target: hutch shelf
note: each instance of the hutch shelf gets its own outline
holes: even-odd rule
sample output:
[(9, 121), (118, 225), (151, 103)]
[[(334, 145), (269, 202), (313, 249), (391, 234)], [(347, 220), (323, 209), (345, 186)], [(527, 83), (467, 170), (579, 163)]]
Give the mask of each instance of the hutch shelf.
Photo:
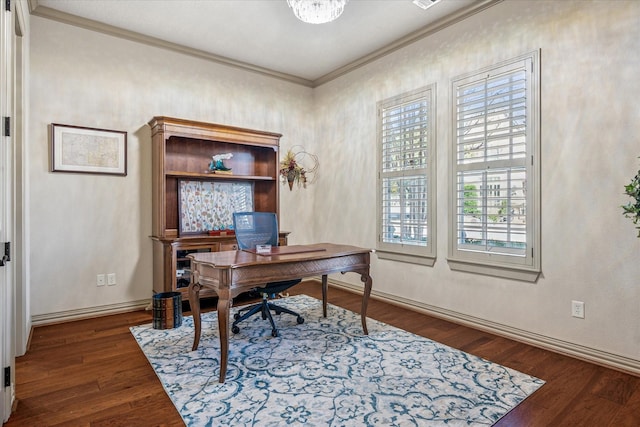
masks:
[[(247, 207), (254, 211), (275, 212), (279, 215), (278, 156), (280, 134), (188, 120), (165, 117), (154, 117), (149, 123), (152, 141), (152, 197), (153, 293), (175, 291), (186, 292), (190, 278), (190, 264), (185, 255), (194, 252), (236, 250), (235, 235), (228, 229), (231, 211)], [(232, 158), (224, 160), (224, 166), (231, 169), (231, 173), (211, 173), (209, 167), (213, 155), (232, 153)], [(280, 232), (280, 245), (287, 245), (287, 232)], [(200, 296), (216, 296), (211, 292)], [(204, 221), (198, 213), (204, 213)]]

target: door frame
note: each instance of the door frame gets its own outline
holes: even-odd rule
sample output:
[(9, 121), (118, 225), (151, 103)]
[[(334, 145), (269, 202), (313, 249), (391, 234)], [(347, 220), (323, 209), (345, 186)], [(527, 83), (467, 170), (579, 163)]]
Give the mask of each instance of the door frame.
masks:
[[(2, 118), (2, 126), (0, 148), (0, 256), (4, 255), (4, 242), (10, 242), (12, 237), (12, 230), (11, 219), (13, 208), (11, 188), (13, 184), (12, 165), (12, 136), (5, 136), (5, 117), (10, 117), (11, 108), (12, 76), (11, 26), (12, 20), (11, 10), (7, 10), (3, 7), (0, 23), (0, 57), (2, 65), (0, 69), (0, 118)], [(14, 320), (13, 307), (13, 295), (12, 264), (9, 260), (0, 270), (0, 334), (0, 368), (2, 374), (0, 378), (0, 418), (3, 422), (7, 420), (11, 412), (13, 389), (14, 383), (11, 379), (9, 387), (5, 383), (5, 369), (14, 370), (15, 360), (13, 348), (13, 324)], [(12, 371), (11, 376), (15, 375)]]
[[(1, 123), (0, 140), (0, 256), (4, 254), (4, 242), (10, 242), (10, 259), (0, 270), (0, 367), (2, 382), (0, 386), (0, 419), (3, 423), (9, 419), (15, 399), (15, 359), (18, 354), (25, 354), (30, 327), (28, 276), (26, 252), (28, 223), (26, 197), (27, 157), (24, 152), (27, 116), (25, 107), (27, 79), (27, 56), (25, 36), (28, 12), (24, 2), (14, 0), (9, 3), (9, 11), (3, 7), (0, 19), (0, 112)], [(10, 370), (9, 386), (4, 386), (4, 370), (7, 366)], [(5, 128), (4, 117), (9, 117), (10, 136), (5, 136)]]

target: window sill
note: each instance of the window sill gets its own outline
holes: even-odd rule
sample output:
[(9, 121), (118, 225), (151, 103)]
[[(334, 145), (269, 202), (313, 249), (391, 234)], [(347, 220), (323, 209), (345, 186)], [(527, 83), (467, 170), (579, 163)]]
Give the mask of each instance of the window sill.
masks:
[(423, 265), (431, 267), (435, 264), (436, 258), (428, 256), (420, 255), (415, 255), (402, 253), (392, 252), (378, 249), (377, 248), (375, 252), (379, 259), (383, 259), (402, 262)]
[(484, 263), (476, 263), (472, 262), (449, 259), (447, 261), (451, 270), (486, 275), (528, 282), (536, 282), (541, 272), (539, 269), (517, 266), (492, 265)]

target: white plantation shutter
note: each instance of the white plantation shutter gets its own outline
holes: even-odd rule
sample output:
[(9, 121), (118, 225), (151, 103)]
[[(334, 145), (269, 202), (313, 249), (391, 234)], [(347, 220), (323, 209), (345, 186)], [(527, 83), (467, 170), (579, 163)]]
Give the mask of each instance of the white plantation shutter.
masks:
[[(382, 256), (412, 262), (431, 264), (431, 261), (419, 260), (411, 256), (426, 257), (433, 255), (433, 243), (434, 237), (430, 223), (433, 214), (432, 197), (433, 142), (434, 96), (433, 89), (429, 87), (381, 102), (378, 106), (379, 172), (378, 199), (378, 249), (382, 251)], [(391, 256), (387, 253), (405, 254), (409, 257)]]
[(538, 204), (539, 180), (536, 163), (537, 143), (537, 53), (505, 64), (454, 80), (452, 85), (454, 148), (455, 158), (452, 163), (454, 192), (452, 200), (452, 240), (450, 244), (450, 259), (455, 260), (499, 266), (521, 266), (537, 269), (536, 253), (540, 221)]
[(493, 76), (489, 76), (457, 88), (457, 142), (458, 164), (463, 165), (522, 159), (526, 156), (526, 134), (527, 122), (526, 81), (527, 69), (515, 69)]

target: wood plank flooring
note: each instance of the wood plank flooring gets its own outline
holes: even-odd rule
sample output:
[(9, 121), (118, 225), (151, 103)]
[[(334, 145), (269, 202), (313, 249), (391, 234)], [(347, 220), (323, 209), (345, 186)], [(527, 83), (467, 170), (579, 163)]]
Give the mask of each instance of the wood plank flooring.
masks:
[[(29, 352), (16, 360), (16, 383), (17, 406), (6, 427), (29, 426), (180, 426), (184, 424), (129, 330), (130, 326), (151, 322), (152, 312), (134, 312), (34, 328)], [(640, 426), (640, 378), (602, 367), (428, 316), (375, 300), (370, 300), (367, 316), (543, 379), (547, 383), (501, 420), (496, 426), (599, 426), (631, 427)], [(356, 312), (360, 310), (361, 296), (332, 287), (329, 291), (329, 302)], [(290, 290), (292, 294), (302, 293), (321, 299), (320, 285), (315, 282), (304, 282)]]

